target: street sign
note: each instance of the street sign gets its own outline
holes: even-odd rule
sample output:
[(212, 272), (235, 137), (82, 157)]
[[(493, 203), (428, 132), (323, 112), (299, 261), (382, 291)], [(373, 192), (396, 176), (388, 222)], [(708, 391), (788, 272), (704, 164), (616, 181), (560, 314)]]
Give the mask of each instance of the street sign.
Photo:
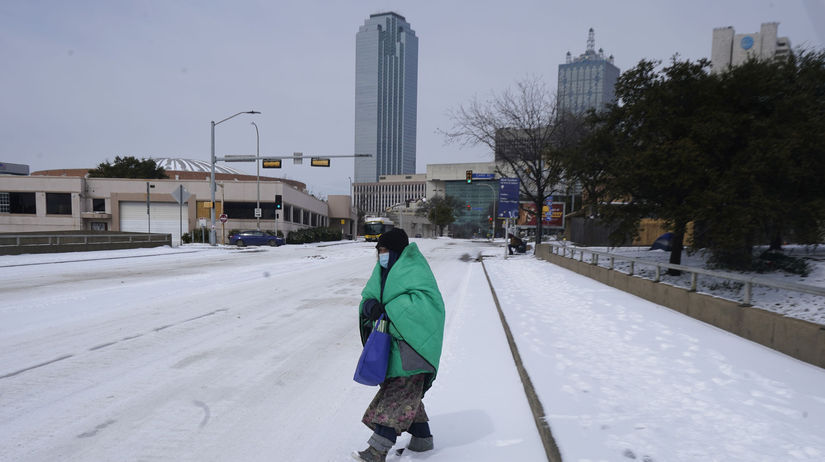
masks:
[(519, 182), (518, 178), (499, 178), (499, 202), (497, 210), (497, 216), (500, 218), (513, 218), (518, 217), (519, 195)]
[(257, 160), (257, 156), (243, 155), (226, 155), (223, 160), (226, 162), (254, 162)]
[(296, 165), (301, 165), (302, 163), (303, 157), (303, 153), (301, 152), (294, 152), (293, 155), (293, 164)]
[(255, 208), (254, 210), (254, 214), (255, 218), (261, 218), (262, 214), (262, 209), (260, 208)]
[(185, 188), (181, 185), (172, 192), (171, 194), (176, 201), (180, 204), (185, 203), (191, 195)]
[(198, 219), (199, 225), (199, 227), (203, 228), (206, 227), (207, 223), (207, 219), (205, 217), (201, 217)]
[(220, 215), (220, 220), (222, 223), (226, 223), (228, 220), (228, 215), (224, 213)]
[(490, 180), (495, 179), (495, 174), (493, 173), (472, 173), (472, 179), (483, 179), (487, 180), (488, 179)]

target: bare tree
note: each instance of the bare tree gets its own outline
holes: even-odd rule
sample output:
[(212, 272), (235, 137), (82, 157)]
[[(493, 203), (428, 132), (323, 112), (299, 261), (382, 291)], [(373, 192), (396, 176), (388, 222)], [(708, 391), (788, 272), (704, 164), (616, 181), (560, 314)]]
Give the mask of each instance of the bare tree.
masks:
[[(482, 102), (476, 99), (448, 113), (454, 124), (451, 130), (443, 132), (448, 141), (468, 145), (485, 145), (494, 153), (497, 173), (503, 177), (518, 177), (520, 184), (520, 199), (534, 203), (536, 211), (541, 211), (546, 199), (558, 191), (564, 170), (564, 161), (559, 152), (564, 146), (560, 139), (562, 132), (556, 122), (556, 99), (538, 79), (533, 78), (517, 82), (515, 89), (509, 89)], [(536, 242), (540, 244), (542, 235), (542, 217), (537, 217)]]

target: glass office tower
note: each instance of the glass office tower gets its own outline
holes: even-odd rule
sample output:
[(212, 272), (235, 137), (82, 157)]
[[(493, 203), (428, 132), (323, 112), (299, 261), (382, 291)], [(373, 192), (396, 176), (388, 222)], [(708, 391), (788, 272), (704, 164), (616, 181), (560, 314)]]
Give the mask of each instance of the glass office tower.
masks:
[(411, 174), (415, 173), (416, 140), (418, 39), (404, 17), (392, 12), (371, 15), (356, 35), (355, 144), (355, 154), (371, 154), (373, 157), (355, 158), (355, 183), (377, 183), (379, 175)]
[(594, 30), (590, 28), (589, 32), (586, 52), (574, 59), (568, 51), (565, 64), (558, 65), (558, 75), (557, 108), (560, 115), (566, 112), (580, 115), (590, 109), (602, 110), (608, 104), (615, 102), (615, 85), (620, 73), (619, 69), (613, 64), (614, 60), (613, 55), (605, 58), (603, 49), (595, 50)]

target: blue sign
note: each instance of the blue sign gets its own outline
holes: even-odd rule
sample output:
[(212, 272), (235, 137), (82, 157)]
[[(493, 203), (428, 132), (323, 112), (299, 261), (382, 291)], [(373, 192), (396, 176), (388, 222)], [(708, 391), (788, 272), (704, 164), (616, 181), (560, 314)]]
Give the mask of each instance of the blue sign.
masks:
[(491, 179), (489, 180), (495, 179), (495, 174), (493, 173), (473, 173), (472, 176), (473, 179)]
[(754, 39), (750, 36), (746, 36), (742, 38), (740, 43), (742, 48), (745, 50), (748, 50), (753, 47), (754, 43)]
[(519, 196), (519, 182), (518, 178), (499, 178), (499, 200), (497, 212), (497, 216), (500, 218), (518, 218)]

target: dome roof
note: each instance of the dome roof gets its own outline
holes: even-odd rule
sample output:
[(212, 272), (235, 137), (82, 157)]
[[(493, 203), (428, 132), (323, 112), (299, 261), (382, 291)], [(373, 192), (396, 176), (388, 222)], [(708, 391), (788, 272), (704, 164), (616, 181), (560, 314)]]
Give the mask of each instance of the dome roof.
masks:
[[(158, 158), (154, 160), (159, 167), (161, 167), (168, 171), (179, 171), (205, 173), (211, 172), (211, 166), (210, 162), (199, 160), (172, 158)], [(245, 175), (247, 174), (232, 168), (216, 164), (215, 169), (215, 173), (221, 173), (237, 175)]]

